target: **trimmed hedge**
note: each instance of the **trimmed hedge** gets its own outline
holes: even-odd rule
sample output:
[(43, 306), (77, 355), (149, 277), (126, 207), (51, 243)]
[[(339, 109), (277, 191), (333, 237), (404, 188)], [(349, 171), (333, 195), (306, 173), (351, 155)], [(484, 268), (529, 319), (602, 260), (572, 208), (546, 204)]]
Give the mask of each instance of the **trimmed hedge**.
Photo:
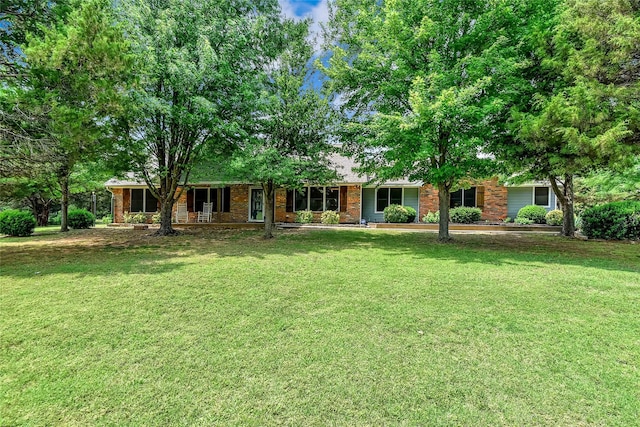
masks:
[(28, 236), (32, 234), (36, 225), (36, 220), (30, 212), (17, 210), (7, 210), (0, 212), (0, 234), (3, 234), (11, 236), (22, 237)]
[(518, 211), (517, 218), (525, 218), (530, 220), (537, 224), (546, 224), (546, 218), (547, 210), (543, 207), (535, 205), (527, 205), (522, 208)]
[(581, 217), (582, 223), (582, 232), (589, 238), (614, 239), (620, 240), (625, 239), (640, 239), (640, 201), (623, 201), (621, 202), (614, 202), (596, 206), (584, 211)]
[(417, 215), (417, 211), (412, 207), (393, 204), (386, 207), (383, 211), (383, 217), (385, 222), (392, 223), (406, 223), (413, 222)]
[(450, 210), (450, 218), (451, 222), (456, 223), (460, 223), (467, 224), (476, 222), (480, 221), (482, 213), (480, 208), (463, 207), (459, 207)]
[(84, 209), (75, 209), (69, 211), (67, 219), (69, 227), (75, 229), (87, 229), (95, 225), (95, 218), (93, 214), (88, 211)]

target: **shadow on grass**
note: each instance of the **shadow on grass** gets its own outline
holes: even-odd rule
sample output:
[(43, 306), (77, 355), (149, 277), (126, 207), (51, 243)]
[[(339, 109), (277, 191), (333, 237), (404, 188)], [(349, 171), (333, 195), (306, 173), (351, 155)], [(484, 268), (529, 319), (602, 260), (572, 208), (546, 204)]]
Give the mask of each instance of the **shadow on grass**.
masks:
[(359, 250), (365, 258), (368, 250), (382, 251), (384, 257), (412, 257), (416, 259), (432, 259), (465, 264), (473, 263), (500, 266), (531, 266), (539, 264), (542, 269), (556, 264), (598, 268), (615, 271), (640, 272), (640, 252), (637, 244), (626, 242), (583, 241), (545, 235), (502, 234), (498, 235), (455, 235), (452, 243), (439, 243), (435, 233), (395, 232), (376, 230), (281, 230), (273, 240), (263, 240), (259, 231), (233, 230), (207, 230), (187, 231), (176, 237), (154, 237), (147, 231), (93, 229), (89, 230), (75, 230), (68, 233), (45, 233), (28, 238), (0, 239), (0, 274), (5, 277), (32, 277), (49, 274), (70, 274), (80, 277), (119, 274), (160, 274), (192, 267), (191, 256), (226, 258), (250, 257), (260, 259), (276, 256), (298, 256), (306, 254), (333, 254), (337, 252)]

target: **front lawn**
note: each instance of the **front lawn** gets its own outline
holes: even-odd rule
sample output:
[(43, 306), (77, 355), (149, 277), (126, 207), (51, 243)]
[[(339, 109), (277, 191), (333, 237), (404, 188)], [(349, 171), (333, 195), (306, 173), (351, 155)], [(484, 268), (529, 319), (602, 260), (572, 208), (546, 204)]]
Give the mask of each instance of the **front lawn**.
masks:
[(437, 244), (435, 234), (370, 231), (286, 231), (265, 242), (256, 231), (196, 231), (174, 238), (155, 238), (147, 231), (101, 229), (43, 233), (30, 238), (0, 238), (0, 425), (307, 425), (528, 425), (637, 425), (640, 418), (640, 248), (637, 244), (575, 241), (549, 236), (457, 235), (454, 245)]

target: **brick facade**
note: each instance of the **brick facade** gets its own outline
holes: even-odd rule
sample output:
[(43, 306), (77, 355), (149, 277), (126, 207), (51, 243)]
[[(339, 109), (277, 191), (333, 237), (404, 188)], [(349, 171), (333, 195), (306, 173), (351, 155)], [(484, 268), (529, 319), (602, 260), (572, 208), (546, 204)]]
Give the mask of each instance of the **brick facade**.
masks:
[[(474, 186), (484, 188), (484, 204), (482, 207), (482, 220), (495, 221), (503, 220), (507, 215), (507, 189), (504, 185), (500, 185), (497, 178), (478, 182)], [(426, 185), (420, 188), (419, 195), (420, 217), (424, 216), (429, 211), (434, 212), (439, 210), (438, 190), (431, 185)]]

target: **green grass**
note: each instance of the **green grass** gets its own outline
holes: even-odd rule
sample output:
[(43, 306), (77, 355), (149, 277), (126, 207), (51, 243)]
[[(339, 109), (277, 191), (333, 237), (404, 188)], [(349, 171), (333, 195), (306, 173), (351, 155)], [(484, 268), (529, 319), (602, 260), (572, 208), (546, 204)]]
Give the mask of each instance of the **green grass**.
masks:
[(9, 425), (345, 425), (352, 426), (375, 425), (638, 425), (640, 417), (640, 252), (638, 244), (565, 240), (549, 236), (458, 235), (454, 244), (437, 244), (435, 234), (370, 231), (281, 231), (273, 241), (262, 241), (258, 232), (194, 232), (173, 238), (148, 237), (149, 232), (102, 228), (61, 234), (48, 230), (31, 238), (0, 238), (0, 426)]

